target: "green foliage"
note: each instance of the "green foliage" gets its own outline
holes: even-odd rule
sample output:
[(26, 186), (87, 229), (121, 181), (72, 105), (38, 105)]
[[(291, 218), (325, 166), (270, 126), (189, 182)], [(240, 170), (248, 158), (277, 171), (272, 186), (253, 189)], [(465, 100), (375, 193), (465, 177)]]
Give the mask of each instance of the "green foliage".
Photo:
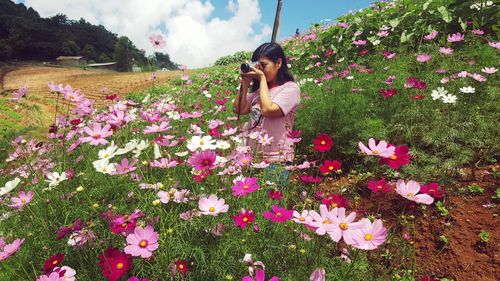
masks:
[(242, 51), (241, 51), (231, 55), (225, 56), (218, 59), (214, 62), (215, 67), (216, 66), (223, 66), (238, 63), (242, 63), (251, 59), (252, 52)]
[(113, 55), (116, 62), (115, 69), (122, 72), (130, 71), (132, 67), (131, 63), (132, 53), (131, 54), (132, 47), (132, 43), (127, 37), (123, 36), (124, 37), (120, 37), (118, 42), (115, 48), (114, 55)]
[(494, 196), (493, 194), (492, 199), (496, 201), (500, 201), (500, 188), (497, 188), (495, 191)]
[(441, 216), (447, 216), (449, 215), (449, 211), (448, 210), (444, 205), (443, 201), (439, 201), (435, 204), (437, 208), (437, 209), (439, 212)]
[(467, 189), (470, 194), (474, 195), (478, 195), (484, 193), (484, 188), (476, 184), (472, 184), (472, 185), (467, 186)]
[(479, 236), (481, 242), (486, 243), (488, 243), (490, 239), (490, 235), (489, 232), (485, 231), (486, 230), (481, 230), (481, 231), (478, 236)]

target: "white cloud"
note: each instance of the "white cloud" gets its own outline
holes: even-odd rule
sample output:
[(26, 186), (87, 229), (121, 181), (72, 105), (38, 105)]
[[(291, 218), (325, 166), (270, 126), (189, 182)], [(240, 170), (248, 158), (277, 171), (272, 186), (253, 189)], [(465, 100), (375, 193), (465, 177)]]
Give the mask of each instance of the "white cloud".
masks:
[(148, 39), (148, 35), (161, 34), (167, 39), (167, 46), (163, 51), (169, 54), (172, 60), (192, 68), (207, 66), (221, 56), (231, 54), (237, 51), (254, 49), (261, 43), (269, 40), (272, 30), (270, 26), (262, 24), (258, 0), (228, 0), (225, 9), (233, 15), (228, 18), (222, 19), (212, 16), (215, 8), (209, 0), (123, 0), (119, 1), (101, 0), (68, 1), (58, 0), (25, 0), (25, 6), (34, 8), (43, 17), (48, 17), (60, 13), (66, 14), (70, 19), (76, 20), (83, 18), (93, 24), (101, 24), (114, 33), (129, 37), (139, 49), (145, 49), (148, 53), (152, 53), (153, 49)]

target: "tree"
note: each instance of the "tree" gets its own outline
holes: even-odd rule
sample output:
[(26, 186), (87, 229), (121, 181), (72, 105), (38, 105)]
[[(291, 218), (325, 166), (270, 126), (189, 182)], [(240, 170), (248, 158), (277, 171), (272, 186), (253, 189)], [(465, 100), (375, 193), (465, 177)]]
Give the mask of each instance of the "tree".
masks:
[(130, 48), (132, 44), (130, 40), (125, 36), (123, 36), (118, 39), (118, 43), (116, 45), (114, 53), (114, 58), (116, 62), (115, 69), (118, 71), (124, 72), (132, 70), (131, 69), (131, 60), (132, 56), (131, 52), (131, 48)]
[(90, 60), (94, 60), (94, 61), (98, 60), (98, 57), (94, 47), (92, 44), (86, 44), (82, 50), (81, 54), (87, 59)]
[(80, 53), (80, 49), (78, 45), (73, 41), (66, 41), (68, 42), (63, 42), (61, 47), (61, 51), (63, 55), (69, 55), (73, 56), (78, 54)]

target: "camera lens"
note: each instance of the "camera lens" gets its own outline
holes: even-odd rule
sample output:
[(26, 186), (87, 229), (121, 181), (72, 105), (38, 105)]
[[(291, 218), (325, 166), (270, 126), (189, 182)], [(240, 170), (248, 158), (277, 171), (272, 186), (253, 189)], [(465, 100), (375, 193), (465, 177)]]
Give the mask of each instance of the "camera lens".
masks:
[(250, 65), (247, 63), (242, 63), (240, 67), (241, 71), (244, 73), (246, 73), (250, 71)]

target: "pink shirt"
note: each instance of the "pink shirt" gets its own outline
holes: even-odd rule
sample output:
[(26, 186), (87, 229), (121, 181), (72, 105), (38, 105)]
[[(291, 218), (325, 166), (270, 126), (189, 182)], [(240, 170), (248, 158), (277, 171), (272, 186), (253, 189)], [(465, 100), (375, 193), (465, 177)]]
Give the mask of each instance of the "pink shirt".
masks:
[(260, 106), (260, 97), (259, 90), (248, 95), (247, 100), (251, 105), (250, 118), (251, 120), (245, 124), (244, 128), (248, 130), (253, 127), (261, 116), (260, 122), (254, 129), (247, 131), (249, 134), (263, 129), (273, 140), (270, 145), (261, 145), (256, 141), (247, 136), (247, 145), (251, 147), (256, 161), (263, 160), (270, 162), (280, 162), (293, 161), (294, 155), (293, 144), (287, 136), (293, 129), (295, 114), (297, 108), (300, 102), (300, 87), (294, 82), (290, 81), (280, 86), (274, 87), (269, 90), (271, 101), (279, 106), (283, 112), (285, 116), (273, 118), (267, 118), (261, 115)]

